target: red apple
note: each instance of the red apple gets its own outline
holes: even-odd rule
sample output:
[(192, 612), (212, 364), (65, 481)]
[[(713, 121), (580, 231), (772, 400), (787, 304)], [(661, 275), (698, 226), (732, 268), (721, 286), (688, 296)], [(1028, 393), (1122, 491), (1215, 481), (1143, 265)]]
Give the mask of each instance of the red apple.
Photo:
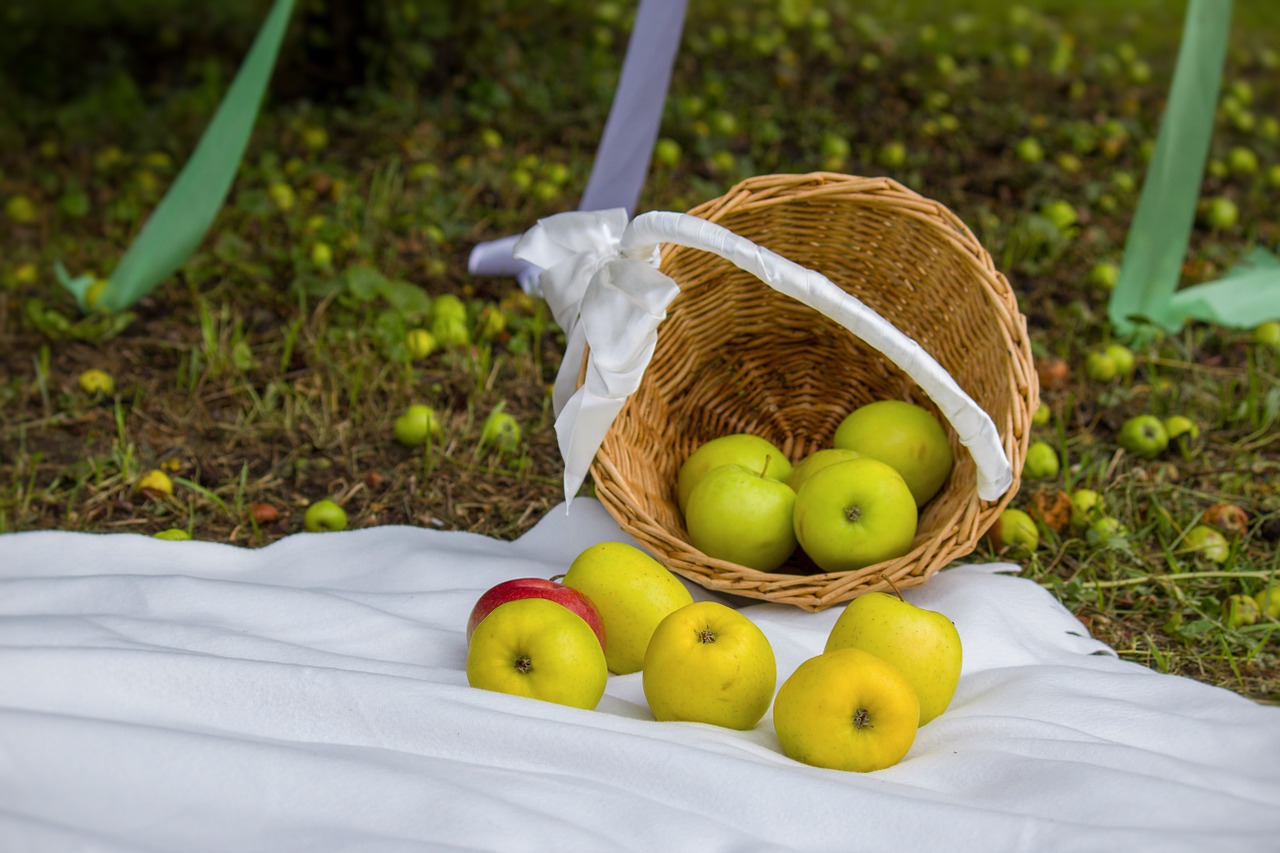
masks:
[(582, 618), (594, 631), (603, 649), (605, 645), (605, 636), (602, 618), (597, 608), (586, 595), (576, 589), (554, 581), (540, 578), (519, 578), (500, 583), (483, 593), (474, 606), (467, 623), (466, 634), (468, 642), (479, 623), (493, 610), (502, 604), (519, 599), (534, 597), (546, 599), (562, 605)]

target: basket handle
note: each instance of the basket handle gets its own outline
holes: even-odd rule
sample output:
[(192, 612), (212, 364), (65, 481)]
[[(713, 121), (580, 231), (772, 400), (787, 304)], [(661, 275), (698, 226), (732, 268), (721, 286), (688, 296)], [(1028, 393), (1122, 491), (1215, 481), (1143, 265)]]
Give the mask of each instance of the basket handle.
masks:
[[(801, 266), (710, 221), (687, 214), (664, 211), (646, 212), (627, 223), (625, 209), (562, 213), (542, 220), (519, 240), (515, 254), (545, 268), (538, 283), (567, 339), (566, 356), (556, 380), (557, 434), (565, 469), (566, 503), (585, 479), (591, 461), (627, 397), (636, 390), (656, 344), (656, 331), (679, 287), (657, 268), (660, 244), (673, 244), (705, 251), (722, 257), (778, 291), (827, 316), (871, 346), (909, 375), (932, 399), (976, 461), (978, 497), (990, 501), (1001, 497), (1013, 483), (1013, 472), (993, 421), (934, 358), (878, 313), (816, 271)], [(586, 357), (585, 381), (569, 394), (581, 375)]]

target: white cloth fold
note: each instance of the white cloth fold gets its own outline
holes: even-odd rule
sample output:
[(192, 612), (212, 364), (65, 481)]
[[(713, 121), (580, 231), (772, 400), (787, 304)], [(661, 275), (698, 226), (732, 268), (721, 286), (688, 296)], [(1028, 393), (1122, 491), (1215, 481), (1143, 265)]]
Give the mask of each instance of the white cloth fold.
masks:
[[(612, 676), (598, 710), (586, 711), (469, 688), (465, 674), (465, 619), (481, 591), (507, 578), (561, 574), (575, 555), (595, 541), (628, 540), (596, 500), (579, 499), (569, 513), (553, 511), (517, 542), (402, 526), (293, 536), (259, 550), (135, 536), (49, 532), (0, 535), (0, 850), (299, 851), (326, 850), (623, 850), (1272, 851), (1280, 835), (1280, 709), (1258, 705), (1232, 693), (1119, 660), (1043, 589), (999, 564), (951, 567), (905, 596), (954, 619), (965, 647), (964, 671), (950, 709), (923, 728), (902, 763), (874, 774), (853, 774), (807, 767), (783, 756), (768, 716), (751, 732), (652, 720), (638, 675)], [(737, 602), (776, 649), (780, 681), (822, 646), (839, 610), (811, 613), (778, 604)]]

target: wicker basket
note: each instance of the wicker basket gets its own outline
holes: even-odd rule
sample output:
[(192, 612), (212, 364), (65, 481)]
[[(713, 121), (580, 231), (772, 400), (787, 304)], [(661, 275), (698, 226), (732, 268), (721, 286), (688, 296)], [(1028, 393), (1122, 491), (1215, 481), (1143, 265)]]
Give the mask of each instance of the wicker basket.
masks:
[(821, 573), (799, 552), (776, 573), (762, 572), (706, 556), (691, 545), (676, 500), (677, 475), (683, 460), (703, 442), (728, 433), (750, 432), (775, 442), (793, 461), (829, 444), (837, 424), (855, 407), (880, 399), (904, 399), (938, 411), (913, 380), (879, 353), (827, 317), (780, 293), (715, 254), (674, 246), (664, 246), (660, 268), (681, 287), (660, 327), (656, 349), (641, 383), (610, 428), (591, 468), (597, 496), (622, 527), (674, 572), (714, 591), (820, 610), (873, 590), (916, 586), (955, 558), (969, 554), (1015, 493), (1039, 393), (1024, 322), (1009, 284), (968, 229), (947, 209), (889, 180), (820, 173), (758, 177), (742, 182), (725, 195), (689, 211), (827, 277), (886, 318), (927, 351), (994, 422), (1014, 476), (1013, 485), (996, 501), (977, 497), (975, 464), (949, 428), (956, 462), (947, 484), (922, 510), (916, 539), (906, 556), (844, 573)]

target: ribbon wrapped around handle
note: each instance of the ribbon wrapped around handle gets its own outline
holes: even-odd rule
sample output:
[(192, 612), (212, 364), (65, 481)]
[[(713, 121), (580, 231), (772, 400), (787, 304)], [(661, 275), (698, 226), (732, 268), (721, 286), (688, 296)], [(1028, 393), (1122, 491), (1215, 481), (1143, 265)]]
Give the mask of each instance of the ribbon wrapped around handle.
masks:
[[(913, 379), (936, 404), (976, 462), (978, 497), (987, 501), (998, 499), (1013, 483), (1013, 472), (994, 423), (932, 356), (878, 313), (819, 273), (795, 263), (716, 224), (687, 214), (663, 211), (647, 212), (628, 222), (623, 208), (605, 211), (562, 213), (542, 220), (518, 241), (514, 254), (545, 269), (538, 282), (554, 316), (566, 333), (567, 349), (553, 392), (558, 443), (565, 462), (565, 497), (569, 503), (587, 475), (592, 460), (628, 396), (637, 389), (656, 346), (657, 330), (679, 286), (658, 269), (660, 245), (666, 243), (712, 252), (748, 272), (772, 288), (822, 313), (880, 352)], [(585, 382), (575, 389), (586, 358)]]

